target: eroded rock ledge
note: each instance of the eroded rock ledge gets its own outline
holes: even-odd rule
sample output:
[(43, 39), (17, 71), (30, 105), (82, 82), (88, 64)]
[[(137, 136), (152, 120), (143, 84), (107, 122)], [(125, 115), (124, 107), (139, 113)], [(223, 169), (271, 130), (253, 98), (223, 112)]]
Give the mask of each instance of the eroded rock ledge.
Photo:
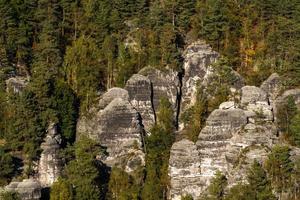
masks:
[[(277, 132), (278, 132), (274, 119), (274, 105), (270, 99), (276, 102), (279, 99), (285, 98), (286, 92), (281, 96), (275, 98), (279, 86), (274, 83), (273, 74), (260, 88), (252, 86), (246, 86), (241, 88), (241, 97), (239, 102), (225, 102), (220, 105), (219, 109), (214, 110), (207, 119), (206, 125), (199, 134), (198, 140), (195, 145), (192, 141), (187, 142), (186, 139), (177, 142), (172, 146), (169, 167), (170, 184), (169, 199), (174, 200), (180, 200), (182, 195), (191, 194), (196, 199), (205, 191), (216, 171), (220, 171), (228, 176), (229, 187), (241, 181), (246, 181), (245, 179), (248, 168), (255, 159), (262, 162), (267, 156), (272, 146), (278, 142)], [(293, 94), (297, 103), (298, 92), (292, 91), (288, 94)]]

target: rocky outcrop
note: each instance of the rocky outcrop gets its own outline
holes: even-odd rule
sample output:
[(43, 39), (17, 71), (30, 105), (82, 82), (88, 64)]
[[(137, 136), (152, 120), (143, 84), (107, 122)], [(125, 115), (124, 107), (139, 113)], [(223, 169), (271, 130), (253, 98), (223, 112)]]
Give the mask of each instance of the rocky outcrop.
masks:
[(172, 145), (170, 157), (169, 162), (169, 171), (168, 173), (170, 178), (170, 186), (169, 199), (177, 200), (181, 200), (181, 195), (191, 194), (196, 200), (196, 197), (200, 196), (200, 191), (198, 187), (205, 186), (205, 183), (201, 182), (202, 180), (198, 177), (202, 176), (200, 168), (200, 160), (199, 153), (196, 146), (193, 142), (186, 139), (180, 140), (182, 141), (177, 142)]
[[(117, 95), (112, 95), (111, 90), (101, 96), (97, 108), (91, 109), (94, 114), (90, 113), (80, 119), (77, 126), (77, 134), (78, 138), (84, 134), (98, 142), (102, 145), (107, 148), (108, 155), (101, 157), (101, 161), (110, 167), (115, 166), (119, 167), (128, 172), (131, 172), (144, 165), (143, 138), (143, 127), (141, 124), (140, 115), (133, 107), (128, 100), (127, 91), (122, 89), (115, 89), (123, 92), (115, 93), (112, 94), (120, 94), (120, 97), (114, 98)], [(108, 99), (112, 99), (112, 101), (108, 103)]]
[(250, 122), (255, 123), (255, 121), (273, 121), (273, 109), (267, 97), (267, 93), (265, 92), (261, 89), (257, 87), (253, 86), (246, 86), (241, 89), (241, 106), (245, 109)]
[(33, 179), (26, 179), (21, 182), (12, 182), (7, 186), (5, 188), (6, 191), (11, 192), (15, 192), (19, 193), (22, 200), (40, 200), (42, 196), (41, 191), (42, 187), (41, 189), (40, 183)]
[(9, 92), (18, 93), (22, 92), (27, 85), (28, 84), (28, 80), (27, 79), (23, 77), (18, 76), (16, 77), (12, 77), (7, 80), (6, 81), (6, 91)]
[(176, 72), (169, 69), (167, 69), (163, 71), (150, 67), (146, 67), (139, 72), (140, 75), (144, 75), (146, 77), (150, 80), (152, 84), (153, 94), (153, 106), (154, 110), (156, 113), (158, 112), (159, 104), (160, 99), (163, 97), (167, 98), (173, 106), (174, 111), (175, 115), (177, 113), (178, 103), (178, 96), (180, 89), (180, 81), (177, 73)]
[(280, 92), (282, 85), (280, 76), (276, 73), (272, 73), (269, 78), (263, 82), (260, 88), (267, 93), (270, 103), (272, 104), (273, 101), (277, 98), (280, 93)]
[(217, 52), (213, 51), (211, 47), (202, 41), (198, 41), (193, 43), (187, 47), (183, 54), (184, 59), (184, 63), (183, 67), (184, 69), (184, 73), (182, 91), (182, 108), (183, 108), (190, 104), (193, 104), (195, 100), (195, 96), (198, 82), (201, 82), (208, 78), (208, 76), (212, 73), (211, 64), (215, 63), (220, 55)]
[(50, 187), (57, 179), (61, 174), (61, 173), (63, 166), (63, 162), (59, 155), (60, 146), (62, 141), (61, 136), (58, 134), (56, 125), (54, 123), (50, 123), (49, 127), (48, 128), (46, 137), (44, 141), (41, 145), (42, 152), (41, 155), (38, 168), (38, 179), (41, 184), (42, 187)]
[(221, 110), (217, 109), (211, 113), (207, 120), (206, 125), (202, 130), (199, 135), (197, 143), (196, 143), (199, 150), (200, 155), (201, 159), (201, 172), (202, 176), (206, 183), (213, 177), (216, 171), (219, 170), (225, 172), (227, 169), (227, 163), (225, 155), (227, 151), (227, 147), (230, 143), (230, 140), (235, 132), (236, 132), (246, 125), (247, 121), (246, 115), (244, 111), (240, 109), (235, 109)]
[[(194, 104), (196, 100), (196, 93), (198, 88), (201, 87), (205, 88), (214, 82), (215, 82), (217, 73), (213, 66), (217, 61), (219, 57), (218, 53), (212, 50), (212, 48), (203, 41), (198, 41), (193, 43), (187, 47), (183, 54), (184, 60), (184, 64), (183, 66), (184, 70), (184, 74), (182, 82), (182, 89), (181, 112), (183, 112), (188, 108)], [(237, 90), (241, 89), (244, 85), (244, 79), (236, 71), (232, 70), (230, 72), (231, 83), (228, 83), (228, 87), (232, 93), (236, 93)], [(212, 94), (208, 93), (206, 94), (209, 96)]]
[(241, 104), (244, 105), (251, 104), (255, 104), (257, 102), (266, 102), (268, 101), (266, 92), (265, 92), (261, 89), (257, 87), (253, 86), (246, 86), (241, 89), (242, 96), (241, 97)]
[[(206, 126), (202, 129), (196, 143), (197, 149), (191, 148), (190, 146), (194, 147), (192, 142), (188, 145), (186, 141), (182, 140), (174, 144), (171, 150), (171, 154), (169, 168), (169, 173), (171, 182), (170, 195), (169, 199), (174, 200), (180, 199), (180, 196), (189, 193), (196, 199), (205, 191), (216, 171), (220, 171), (227, 175), (229, 186), (230, 188), (237, 183), (245, 181), (246, 174), (249, 168), (255, 159), (261, 162), (266, 158), (272, 146), (278, 142), (277, 129), (276, 125), (273, 119), (273, 107), (269, 101), (269, 95), (265, 91), (260, 88), (252, 86), (246, 86), (241, 89), (241, 96), (238, 102), (232, 101), (224, 102), (215, 110), (211, 113), (206, 122)], [(193, 158), (194, 162), (190, 161), (189, 158)], [(199, 170), (197, 172), (193, 166)]]
[(151, 127), (155, 122), (155, 114), (153, 109), (152, 98), (153, 93), (152, 92), (152, 84), (148, 77), (138, 74), (134, 74), (127, 82), (125, 88), (128, 92), (129, 96), (129, 100), (132, 106), (140, 113), (142, 118), (142, 122), (145, 128), (145, 129), (149, 130)]

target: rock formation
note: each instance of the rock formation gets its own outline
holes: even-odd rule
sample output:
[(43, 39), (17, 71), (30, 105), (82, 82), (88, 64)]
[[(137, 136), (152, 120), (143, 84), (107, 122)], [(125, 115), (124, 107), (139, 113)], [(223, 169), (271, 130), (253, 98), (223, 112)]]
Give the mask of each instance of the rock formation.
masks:
[(177, 73), (171, 70), (167, 69), (165, 71), (161, 71), (157, 69), (150, 67), (146, 67), (139, 72), (139, 74), (146, 76), (151, 82), (152, 83), (153, 95), (153, 107), (155, 112), (157, 112), (159, 107), (159, 102), (161, 97), (166, 97), (170, 102), (173, 106), (175, 115), (177, 113), (178, 103), (178, 95), (180, 91), (180, 81)]
[(26, 78), (18, 76), (14, 77), (12, 77), (8, 79), (4, 82), (6, 82), (6, 90), (7, 92), (11, 91), (15, 93), (19, 93), (22, 92), (27, 85), (28, 84), (28, 80)]
[(169, 163), (169, 177), (171, 177), (170, 184), (169, 199), (176, 200), (181, 200), (181, 195), (191, 194), (195, 198), (201, 195), (200, 194), (201, 190), (199, 190), (199, 186), (205, 186), (200, 177), (201, 176), (199, 151), (198, 153), (197, 146), (193, 142), (186, 139), (180, 140), (182, 141), (177, 142), (172, 145), (172, 150), (170, 156)]
[(152, 92), (152, 84), (150, 80), (146, 77), (142, 75), (138, 74), (134, 74), (127, 82), (125, 88), (128, 92), (129, 96), (129, 100), (131, 104), (141, 115), (143, 125), (148, 131), (155, 122), (155, 114), (153, 109), (152, 98), (153, 93)]
[[(196, 99), (196, 93), (198, 85), (205, 87), (215, 80), (214, 71), (212, 65), (218, 61), (219, 55), (217, 52), (213, 51), (211, 47), (202, 41), (198, 41), (193, 43), (187, 47), (183, 54), (184, 59), (184, 63), (183, 67), (184, 69), (184, 74), (182, 82), (182, 88), (181, 113), (187, 108), (191, 106), (195, 103)], [(232, 79), (236, 80), (232, 83), (234, 84), (229, 86), (232, 92), (234, 92), (244, 86), (244, 81), (242, 77), (236, 72), (233, 69), (231, 72)]]
[[(208, 118), (206, 122), (206, 126), (202, 129), (196, 142), (197, 150), (194, 143), (183, 140), (177, 142), (172, 146), (169, 167), (169, 173), (171, 185), (169, 199), (174, 200), (180, 199), (181, 195), (189, 193), (196, 199), (205, 191), (211, 180), (217, 170), (226, 174), (228, 181), (230, 187), (241, 181), (245, 181), (246, 174), (249, 167), (255, 159), (262, 162), (267, 156), (272, 146), (278, 142), (277, 129), (273, 119), (273, 107), (269, 101), (270, 95), (260, 88), (252, 86), (246, 86), (241, 89), (241, 98), (239, 102), (228, 101), (221, 104), (219, 108), (213, 111)], [(266, 81), (261, 88), (266, 88)], [(298, 94), (294, 91), (289, 93)], [(194, 161), (190, 161), (191, 157)]]
[[(124, 95), (128, 91), (121, 89), (113, 89), (121, 91), (119, 93), (111, 92), (111, 89), (100, 97), (99, 104), (95, 106), (98, 108), (93, 108), (92, 111), (97, 113), (90, 113), (80, 119), (77, 126), (77, 135), (80, 139), (80, 135), (84, 134), (97, 141), (107, 149), (108, 156), (102, 157), (101, 160), (109, 166), (117, 166), (128, 172), (132, 172), (139, 167), (144, 165), (143, 138), (143, 127), (141, 124), (140, 115), (133, 107), (128, 100), (128, 95)], [(119, 98), (118, 96), (114, 94), (120, 94)], [(109, 99), (111, 102), (107, 103)]]
[(11, 192), (15, 192), (19, 193), (22, 200), (40, 200), (42, 196), (41, 193), (41, 188), (40, 183), (33, 179), (26, 179), (21, 182), (12, 182), (7, 186), (5, 188), (6, 191)]
[(39, 181), (43, 187), (50, 187), (57, 179), (61, 174), (62, 168), (63, 168), (63, 164), (62, 160), (59, 155), (60, 145), (62, 140), (60, 135), (57, 132), (57, 128), (55, 124), (51, 122), (48, 128), (46, 137), (44, 141), (41, 145), (42, 152), (41, 155), (39, 163), (38, 172), (38, 177)]
[(184, 73), (182, 91), (182, 108), (183, 108), (191, 103), (192, 105), (195, 100), (196, 88), (198, 82), (207, 79), (212, 70), (210, 65), (216, 62), (219, 56), (218, 52), (213, 51), (211, 47), (204, 42), (199, 41), (194, 43), (193, 43), (187, 47), (183, 54), (184, 60)]

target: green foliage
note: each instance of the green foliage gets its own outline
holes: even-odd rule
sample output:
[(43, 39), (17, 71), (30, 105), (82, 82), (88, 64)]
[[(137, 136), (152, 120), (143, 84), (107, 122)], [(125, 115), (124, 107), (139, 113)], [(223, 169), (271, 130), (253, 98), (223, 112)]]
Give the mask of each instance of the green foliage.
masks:
[(0, 198), (3, 200), (21, 200), (21, 199), (18, 193), (12, 192), (1, 192), (0, 194)]
[(300, 147), (300, 113), (299, 110), (291, 120), (290, 126), (291, 138), (292, 142), (297, 146)]
[(230, 189), (225, 199), (228, 200), (254, 200), (254, 191), (250, 190), (249, 186), (241, 183), (238, 183), (238, 184), (234, 186), (231, 188)]
[(6, 185), (9, 181), (14, 172), (15, 167), (13, 161), (13, 160), (10, 154), (5, 152), (0, 146), (0, 186)]
[(96, 143), (92, 140), (86, 137), (82, 136), (75, 144), (75, 155), (76, 159), (69, 162), (69, 163), (66, 167), (66, 172), (68, 181), (74, 189), (74, 199), (87, 200), (100, 199), (101, 195), (102, 185), (100, 185), (99, 179), (101, 174), (97, 166), (96, 155), (100, 155), (103, 149)]
[(120, 169), (116, 168), (112, 168), (110, 177), (109, 182), (109, 195), (108, 199), (115, 200), (135, 200), (139, 199), (139, 187), (133, 177)]
[(283, 194), (281, 193), (288, 190), (288, 189), (291, 185), (291, 173), (293, 170), (293, 164), (291, 160), (290, 159), (290, 148), (287, 146), (281, 146), (277, 145), (272, 148), (272, 151), (268, 157), (266, 164), (266, 168), (269, 174), (272, 181), (272, 184), (278, 193)]
[(259, 163), (255, 160), (250, 169), (248, 173), (247, 179), (249, 184), (248, 187), (250, 192), (251, 190), (252, 192), (251, 197), (252, 195), (253, 199), (262, 200), (269, 200), (276, 199), (272, 192), (272, 189), (270, 181), (269, 181), (266, 173), (262, 167), (260, 163)]
[(225, 188), (227, 185), (227, 179), (225, 175), (224, 175), (219, 171), (217, 171), (214, 178), (211, 181), (211, 183), (208, 188), (209, 196), (208, 194), (208, 199), (213, 200), (220, 200), (225, 199)]
[(190, 195), (184, 195), (186, 196), (182, 196), (181, 199), (182, 200), (193, 200), (193, 197)]
[(168, 183), (168, 163), (170, 152), (170, 148), (174, 141), (174, 136), (173, 111), (170, 102), (165, 98), (160, 99), (160, 104), (158, 112), (158, 123), (151, 130), (151, 135), (146, 138), (146, 145), (147, 149), (146, 160), (146, 177), (144, 186), (142, 192), (142, 199), (153, 200), (162, 199), (166, 198), (165, 194), (166, 194)]
[(68, 181), (64, 179), (60, 178), (55, 182), (54, 182), (52, 186), (51, 187), (50, 196), (50, 200), (72, 200), (73, 198), (73, 194), (72, 187)]
[(207, 116), (208, 118), (208, 113), (207, 109), (208, 103), (207, 97), (205, 93), (203, 88), (198, 88), (197, 91), (195, 104), (184, 112), (181, 117), (181, 120), (183, 120), (186, 128), (185, 133), (190, 140), (196, 142), (196, 141), (201, 130), (204, 127)]
[(71, 47), (67, 48), (65, 58), (64, 65), (64, 69), (67, 81), (70, 86), (75, 92), (82, 102), (82, 107), (86, 108), (92, 101), (100, 87), (100, 82), (99, 82), (101, 75), (101, 71), (102, 69), (99, 60), (99, 52), (98, 48), (95, 43), (95, 41), (91, 38), (81, 37), (74, 41)]
[(276, 117), (277, 119), (277, 123), (279, 127), (281, 132), (284, 134), (284, 138), (291, 142), (293, 139), (291, 136), (291, 129), (290, 131), (291, 122), (295, 115), (296, 115), (297, 109), (294, 98), (291, 96), (290, 96), (282, 103), (281, 103), (277, 110)]

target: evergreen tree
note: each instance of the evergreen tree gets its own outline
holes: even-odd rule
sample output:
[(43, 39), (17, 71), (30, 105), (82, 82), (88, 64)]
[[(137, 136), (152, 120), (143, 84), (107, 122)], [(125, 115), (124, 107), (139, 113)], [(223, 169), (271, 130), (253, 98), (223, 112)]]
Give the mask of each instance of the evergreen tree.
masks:
[(290, 126), (291, 138), (292, 142), (297, 146), (300, 147), (300, 113), (299, 110), (291, 120)]
[(66, 168), (66, 171), (68, 180), (74, 189), (75, 193), (74, 199), (83, 200), (97, 200), (104, 197), (100, 195), (102, 187), (99, 183), (100, 183), (100, 172), (97, 166), (96, 155), (100, 155), (102, 150), (99, 145), (90, 139), (84, 136), (82, 136), (75, 144), (75, 155), (76, 159), (69, 162)]
[(164, 199), (166, 198), (168, 182), (168, 172), (167, 174), (168, 166), (168, 161), (170, 153), (170, 148), (174, 141), (174, 137), (173, 110), (170, 103), (166, 98), (162, 98), (160, 101), (158, 113), (158, 123), (151, 130), (151, 135), (146, 140), (147, 151), (146, 160), (146, 176), (145, 183), (143, 188), (142, 195), (143, 199), (155, 200), (158, 199)]
[[(101, 74), (103, 71), (100, 64), (99, 60), (100, 56), (99, 55), (100, 53), (93, 39), (82, 36), (78, 40), (74, 41), (72, 46), (67, 48), (64, 64), (64, 69), (66, 78), (68, 83), (77, 95), (81, 101), (83, 109), (86, 109), (95, 96), (97, 92), (101, 86)], [(104, 84), (102, 81), (102, 85)]]
[(50, 194), (50, 200), (72, 200), (73, 198), (73, 194), (72, 187), (68, 182), (67, 180), (60, 178), (55, 182), (54, 182), (52, 186), (51, 185)]
[(13, 160), (10, 154), (5, 152), (4, 149), (3, 150), (1, 146), (0, 148), (0, 186), (6, 185), (8, 183), (10, 179), (13, 174), (14, 170), (14, 165)]
[(252, 191), (253, 195), (253, 199), (262, 200), (270, 200), (274, 199), (275, 200), (275, 197), (272, 192), (272, 189), (270, 181), (269, 181), (266, 173), (260, 164), (255, 159), (248, 173), (247, 179), (249, 184), (248, 188), (249, 186), (250, 191)]
[(217, 171), (214, 178), (212, 179), (210, 184), (208, 188), (209, 196), (208, 194), (208, 199), (213, 200), (220, 200), (225, 199), (225, 188), (227, 185), (227, 179), (225, 175), (224, 175), (219, 171)]
[(290, 150), (288, 146), (281, 146), (277, 145), (272, 148), (272, 151), (268, 157), (266, 165), (266, 168), (268, 171), (273, 184), (276, 190), (280, 195), (285, 191), (286, 191), (290, 188), (291, 184), (291, 173), (293, 169), (293, 164), (291, 160), (290, 159)]

